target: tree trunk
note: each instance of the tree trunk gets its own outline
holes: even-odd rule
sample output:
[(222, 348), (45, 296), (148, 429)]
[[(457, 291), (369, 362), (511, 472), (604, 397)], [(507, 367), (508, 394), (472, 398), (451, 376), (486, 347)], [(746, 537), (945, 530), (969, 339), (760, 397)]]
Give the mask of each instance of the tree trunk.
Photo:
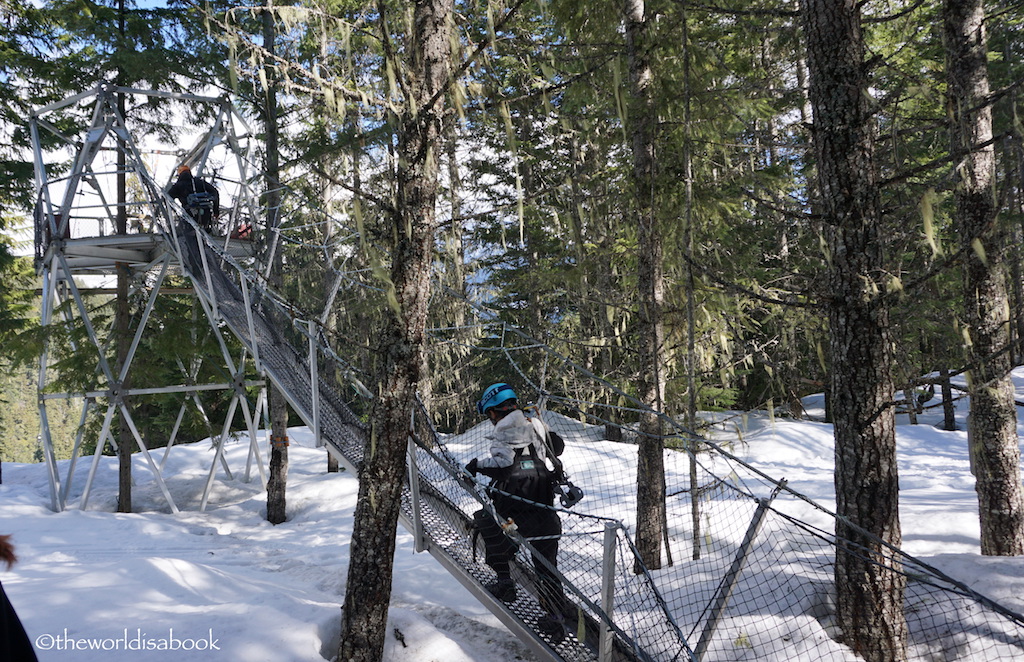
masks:
[(267, 487), (267, 520), (274, 525), (285, 522), (287, 518), (286, 492), (289, 461), (287, 428), (288, 422), (288, 412), (286, 399), (275, 386), (269, 386), (269, 406), (271, 422), (271, 434), (269, 472)]
[[(275, 51), (276, 33), (273, 9), (273, 0), (267, 0), (262, 17), (264, 48), (268, 51), (267, 63), (265, 67), (267, 84), (263, 106), (266, 147), (267, 224), (268, 232), (274, 233), (280, 224), (278, 213), (281, 205), (279, 151), (277, 117), (277, 80), (273, 57)], [(271, 421), (271, 452), (267, 492), (267, 520), (273, 524), (283, 523), (287, 518), (286, 494), (288, 465), (288, 412), (285, 397), (275, 386), (269, 386), (269, 405)], [(274, 255), (269, 277), (271, 287), (278, 290), (282, 283), (282, 256), (280, 249)]]
[(903, 386), (903, 392), (908, 419), (908, 422), (912, 425), (917, 425), (918, 403), (917, 399), (918, 394), (915, 386), (912, 381)]
[[(115, 320), (114, 324), (116, 349), (115, 375), (119, 374), (127, 359), (127, 353), (132, 340), (130, 330), (131, 313), (128, 296), (129, 282), (128, 274), (129, 264), (117, 263), (116, 297)], [(132, 513), (132, 455), (135, 441), (122, 411), (118, 410), (117, 415), (119, 423), (117, 430), (117, 450), (119, 470), (119, 483), (117, 503), (117, 513)], [(122, 405), (127, 409), (128, 401), (125, 392), (129, 385), (128, 376), (117, 386), (118, 392), (111, 401), (116, 405)]]
[(407, 66), (394, 68), (408, 72), (405, 88), (409, 91), (398, 125), (397, 200), (391, 217), (393, 242), (390, 281), (384, 285), (392, 292), (379, 341), (378, 391), (371, 417), (371, 433), (360, 468), (360, 479), (342, 620), (339, 659), (347, 662), (380, 661), (383, 652), (392, 581), (395, 538), (406, 459), (407, 442), (417, 386), (422, 377), (425, 331), (430, 291), (430, 277), (435, 226), (435, 206), (438, 189), (438, 155), (443, 146), (441, 140), (444, 106), (444, 90), (449, 77), (453, 0), (426, 0), (416, 3), (406, 47)]
[(808, 53), (810, 99), (814, 118), (813, 130), (821, 209), (826, 228), (829, 263), (829, 312), (832, 410), (836, 448), (837, 552), (835, 571), (838, 623), (845, 643), (868, 662), (905, 661), (908, 632), (902, 607), (906, 581), (884, 543), (898, 547), (902, 541), (898, 513), (898, 484), (895, 445), (894, 385), (891, 373), (892, 345), (888, 311), (880, 294), (885, 292), (880, 203), (873, 154), (872, 120), (858, 5), (852, 0), (804, 0), (802, 17)]
[(941, 384), (940, 390), (943, 403), (943, 408), (944, 418), (943, 429), (947, 431), (955, 431), (957, 428), (955, 418), (955, 409), (949, 372), (948, 368), (942, 367), (939, 372)]
[(987, 41), (984, 28), (984, 7), (981, 0), (945, 0), (944, 9), (948, 89), (951, 114), (951, 144), (957, 180), (955, 191), (957, 225), (965, 248), (964, 280), (967, 327), (971, 336), (967, 348), (970, 370), (968, 377), (970, 404), (968, 437), (975, 474), (981, 525), (981, 552), (987, 555), (1018, 555), (1024, 553), (1024, 502), (1021, 491), (1020, 459), (1014, 391), (1010, 377), (1011, 357), (1005, 259), (1008, 236), (996, 219), (996, 201), (992, 190), (995, 164), (992, 136), (992, 112), (987, 100), (989, 89), (987, 66)]
[[(1008, 281), (1010, 304), (1009, 316), (1010, 354), (1011, 366), (1021, 365), (1024, 360), (1022, 353), (1022, 325), (1024, 321), (1024, 273), (1022, 262), (1024, 255), (1021, 250), (1021, 245), (1024, 240), (1021, 223), (1018, 221), (1009, 226), (1006, 231), (1009, 242), (1007, 258), (1008, 268)], [(1006, 140), (1006, 147), (1003, 154), (1008, 163), (1007, 170), (1008, 193), (1007, 210), (1011, 218), (1024, 220), (1021, 216), (1021, 188), (1014, 183), (1020, 181), (1020, 157), (1019, 140), (1011, 137)]]
[[(458, 121), (452, 116), (446, 124), (446, 143), (451, 219), (446, 242), (446, 260), (449, 266), (445, 269), (447, 286), (457, 293), (457, 297), (450, 297), (453, 306), (450, 324), (457, 329), (466, 328), (467, 308), (465, 301), (467, 296), (466, 265), (466, 249), (463, 237), (465, 230), (463, 215), (463, 184), (458, 155)], [(467, 415), (471, 410), (466, 406), (449, 401), (448, 406), (443, 406), (446, 426), (451, 429), (463, 429), (466, 425)], [(465, 369), (467, 365), (461, 352), (456, 352), (451, 357), (453, 370), (448, 379), (462, 385), (464, 390), (473, 385), (471, 377)], [(427, 409), (437, 422), (440, 412), (432, 403)], [(469, 398), (460, 398), (464, 403)]]
[[(1013, 215), (1020, 219), (1013, 232), (1014, 239), (1013, 243), (1015, 251), (1013, 280), (1015, 296), (1015, 303), (1013, 315), (1015, 333), (1014, 354), (1014, 365), (1020, 365), (1024, 360), (1024, 278), (1021, 274), (1021, 261), (1024, 257), (1021, 251), (1021, 245), (1024, 241), (1024, 135), (1016, 135), (1012, 142), (1015, 167), (1015, 180), (1011, 186), (1015, 199), (1012, 209)], [(1015, 95), (1013, 103), (1017, 103)]]
[[(338, 325), (338, 313), (333, 300), (336, 292), (338, 273), (333, 254), (328, 253), (326, 257), (326, 271), (323, 284), (323, 299), (325, 303), (323, 322), (323, 329), (325, 337), (329, 339), (336, 337)], [(327, 370), (321, 369), (318, 364), (318, 372), (337, 392), (343, 392), (337, 372), (330, 367), (328, 362)], [(323, 221), (323, 245), (332, 245), (335, 239), (334, 219), (328, 216)], [(330, 451), (326, 451), (326, 473), (335, 473), (339, 472), (339, 461)], [(319, 351), (309, 359), (314, 360), (319, 360)], [(329, 191), (330, 182), (325, 181), (325, 191)], [(317, 443), (322, 443), (321, 439), (316, 439)], [(327, 164), (321, 163), (322, 168)]]
[[(684, 15), (682, 19), (684, 80), (683, 84), (684, 104), (684, 129), (687, 133), (683, 157), (684, 165), (685, 219), (684, 244), (687, 255), (686, 276), (686, 325), (687, 329), (686, 374), (687, 393), (686, 424), (689, 431), (694, 434), (697, 429), (697, 372), (695, 279), (693, 265), (693, 163), (691, 129), (690, 45), (688, 16)], [(697, 454), (701, 450), (700, 442), (692, 435), (688, 441), (688, 453), (692, 542), (691, 556), (695, 561), (701, 557), (701, 546), (703, 538), (701, 517), (699, 479), (697, 461)]]
[[(649, 58), (644, 0), (625, 0), (626, 43), (629, 65), (631, 107), (629, 119), (633, 161), (634, 208), (638, 233), (638, 280), (640, 311), (638, 322), (641, 345), (640, 375), (637, 382), (639, 399), (654, 411), (663, 410), (663, 326), (661, 318), (664, 296), (662, 244), (653, 201), (654, 177), (654, 145), (655, 121), (652, 96), (652, 73)], [(645, 413), (641, 415), (637, 481), (637, 523), (636, 542), (640, 560), (649, 570), (662, 567), (661, 546), (665, 513), (665, 488), (662, 421), (654, 413)]]
[[(116, 349), (115, 378), (119, 377), (126, 362), (132, 340), (130, 326), (131, 314), (129, 296), (129, 286), (130, 266), (126, 263), (116, 263), (116, 303), (114, 324)], [(132, 513), (132, 453), (134, 445), (133, 436), (122, 411), (118, 411), (118, 436), (119, 486), (116, 512)], [(127, 235), (127, 219), (126, 146), (123, 139), (118, 138), (116, 190), (118, 205), (116, 219), (116, 232), (120, 235)], [(122, 404), (127, 410), (128, 402), (125, 394), (129, 380), (126, 372), (125, 380), (116, 385), (121, 394), (114, 397), (114, 402)], [(118, 17), (119, 33), (123, 39), (125, 35), (125, 6), (123, 0), (118, 4)], [(125, 95), (117, 94), (118, 111), (122, 118), (126, 117)], [(119, 70), (119, 81), (123, 82), (125, 77), (123, 70)]]
[[(1024, 354), (1022, 354), (1022, 322), (1024, 322), (1024, 281), (1024, 270), (1021, 265), (1024, 254), (1021, 250), (1021, 245), (1024, 241), (1024, 235), (1019, 224), (1015, 224), (1009, 231), (1009, 250), (1010, 316), (1010, 357), (1011, 365), (1021, 365), (1024, 361)], [(1011, 201), (1013, 210), (1019, 208), (1016, 201)]]

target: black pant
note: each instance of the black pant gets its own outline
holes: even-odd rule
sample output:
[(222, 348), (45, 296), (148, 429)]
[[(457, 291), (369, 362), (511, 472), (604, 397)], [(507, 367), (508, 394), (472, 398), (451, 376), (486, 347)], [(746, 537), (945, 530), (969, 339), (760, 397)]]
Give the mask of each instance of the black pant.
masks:
[(202, 209), (194, 213), (190, 212), (190, 214), (199, 226), (205, 231), (212, 234), (214, 227), (213, 216), (213, 212), (207, 209)]
[[(534, 547), (533, 559), (538, 581), (538, 588), (541, 606), (553, 613), (561, 611), (565, 598), (561, 583), (556, 574), (550, 570), (541, 558), (547, 561), (552, 567), (556, 567), (561, 523), (556, 511), (526, 506), (499, 513), (502, 520), (511, 518), (518, 527), (518, 533)], [(494, 569), (499, 578), (510, 578), (510, 563), (518, 547), (507, 537), (489, 515), (482, 511), (483, 516), (475, 518), (485, 545), (485, 562)]]
[(194, 276), (198, 276), (202, 274), (202, 265), (200, 253), (201, 248), (197, 237), (193, 227), (183, 221), (178, 224), (178, 236), (185, 268)]
[(20, 662), (31, 662), (37, 659), (34, 649), (24, 628), (0, 583), (0, 659), (7, 660), (16, 660)]

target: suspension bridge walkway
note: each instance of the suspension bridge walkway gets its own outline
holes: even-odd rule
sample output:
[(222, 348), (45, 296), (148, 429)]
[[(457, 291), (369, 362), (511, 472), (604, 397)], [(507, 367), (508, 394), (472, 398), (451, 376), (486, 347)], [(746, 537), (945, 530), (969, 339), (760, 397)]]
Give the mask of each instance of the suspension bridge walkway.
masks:
[[(537, 629), (537, 621), (544, 613), (538, 602), (533, 569), (527, 561), (529, 542), (515, 562), (517, 583), (525, 589), (511, 605), (496, 599), (483, 587), (494, 578), (493, 572), (476, 559), (483, 559), (483, 549), (473, 549), (471, 506), (482, 507), (478, 492), (455, 479), (456, 466), (439, 452), (440, 439), (422, 439), (410, 428), (409, 470), (402, 497), (401, 522), (415, 535), (417, 551), (427, 551), (542, 658), (582, 662), (590, 660), (629, 662), (652, 659), (625, 633), (617, 630), (593, 601), (596, 596), (587, 596), (563, 576), (568, 595), (576, 597), (565, 613), (569, 631), (552, 634)], [(319, 379), (310, 354), (291, 345), (279, 331), (285, 313), (267, 290), (254, 286), (237, 263), (233, 265), (206, 243), (207, 237), (190, 232), (177, 241), (182, 265), (191, 262), (197, 271), (188, 270), (197, 295), (203, 299), (213, 318), (222, 321), (250, 352), (260, 369), (282, 393), (294, 410), (319, 436), (331, 454), (356, 475), (361, 462), (368, 431), (327, 380)]]
[[(259, 463), (254, 414), (249, 408), (245, 388), (265, 385), (245, 378), (250, 361), (262, 379), (271, 382), (338, 461), (357, 473), (369, 433), (342, 390), (366, 391), (348, 364), (321, 335), (317, 318), (304, 317), (266, 284), (281, 228), (264, 228), (261, 248), (232, 238), (233, 227), (254, 225), (267, 216), (260, 201), (261, 174), (254, 165), (253, 135), (228, 100), (104, 86), (35, 111), (30, 119), (37, 170), (36, 263), (43, 280), (42, 324), (81, 325), (96, 354), (101, 386), (84, 394), (83, 422), (91, 402), (108, 402), (95, 457), (108, 441), (115, 411), (127, 421), (173, 512), (178, 511), (123, 399), (128, 396), (222, 388), (235, 394), (220, 438), (227, 438), (235, 405), (242, 406), (250, 432), (251, 454)], [(835, 629), (833, 566), (838, 554), (858, 555), (903, 577), (908, 660), (1014, 660), (1024, 658), (1024, 618), (898, 549), (867, 550), (835, 537), (835, 515), (735, 457), (728, 450), (678, 427), (672, 432), (690, 445), (683, 451), (665, 450), (667, 482), (666, 548), (689, 541), (692, 557), (652, 572), (640, 564), (622, 512), (636, 509), (629, 494), (589, 495), (584, 508), (560, 509), (563, 528), (556, 571), (567, 596), (564, 631), (551, 633), (537, 627), (541, 615), (535, 569), (528, 540), (520, 547), (512, 576), (522, 589), (512, 604), (495, 599), (483, 586), (494, 577), (471, 533), (472, 514), (490, 503), (482, 488), (458, 477), (467, 456), (449, 437), (437, 434), (423, 408), (410, 412), (408, 470), (402, 493), (401, 521), (413, 534), (418, 551), (427, 551), (542, 659), (572, 662), (715, 662), (729, 660), (858, 660)], [(210, 172), (232, 202), (219, 232), (205, 233), (167, 193), (169, 181), (159, 179), (114, 101), (117, 95), (163, 96), (170, 101), (208, 105), (213, 127), (173, 157), (199, 173)], [(129, 378), (133, 357), (168, 272), (186, 276), (219, 344), (232, 382), (131, 389)], [(131, 349), (120, 366), (109, 364), (106, 346), (75, 276), (126, 273), (145, 306), (137, 318)], [(48, 393), (49, 354), (40, 358), (40, 413), (54, 509), (64, 508), (82, 437), (80, 431), (66, 479), (59, 477), (45, 408), (47, 399), (69, 395)], [(598, 481), (600, 471), (622, 471), (630, 445), (590, 439), (578, 428), (562, 431), (568, 444), (593, 446), (609, 463), (589, 470), (589, 480)], [(527, 375), (517, 353), (577, 371), (546, 344), (525, 337), (502, 348), (508, 370)], [(597, 415), (598, 404), (551, 396), (565, 410), (597, 426), (614, 417)], [(49, 115), (74, 111), (84, 118), (81, 134), (69, 136)], [(131, 201), (110, 200), (116, 178), (133, 177), (138, 191)], [(205, 508), (218, 463), (224, 465), (219, 444), (201, 506)], [(57, 155), (39, 135), (47, 130), (66, 144)], [(244, 348), (241, 358), (232, 356), (224, 333), (235, 337)], [(607, 385), (607, 401), (629, 399)], [(578, 370), (579, 378), (602, 384), (598, 377)], [(341, 278), (337, 278), (324, 310), (331, 306)], [(792, 513), (812, 512), (816, 526)], [(117, 153), (123, 158), (105, 163), (101, 155)], [(91, 474), (80, 504), (85, 508)], [(800, 508), (779, 507), (784, 500)]]

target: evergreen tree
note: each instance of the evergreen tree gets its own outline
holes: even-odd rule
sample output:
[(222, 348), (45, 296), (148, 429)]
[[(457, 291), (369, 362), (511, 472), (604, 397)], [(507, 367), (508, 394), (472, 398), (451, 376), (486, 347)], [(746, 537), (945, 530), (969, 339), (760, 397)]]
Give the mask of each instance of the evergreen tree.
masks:
[(887, 305), (882, 295), (886, 290), (880, 205), (860, 12), (851, 2), (840, 6), (824, 0), (808, 0), (802, 7), (810, 77), (810, 95), (814, 116), (814, 143), (823, 218), (827, 228), (829, 275), (830, 390), (833, 401), (845, 404), (833, 413), (836, 446), (837, 552), (835, 570), (838, 624), (845, 643), (866, 660), (882, 662), (905, 660), (908, 634), (903, 611), (904, 578), (886, 545), (901, 546), (895, 449), (891, 343)]
[[(650, 61), (646, 9), (644, 0), (627, 0), (624, 5), (627, 57), (629, 64), (629, 131), (632, 153), (632, 214), (637, 226), (638, 245), (639, 327), (640, 347), (639, 400), (655, 412), (664, 411), (665, 359), (663, 309), (665, 296), (662, 237), (655, 206), (655, 141), (656, 118), (652, 90), (654, 73)], [(637, 485), (637, 546), (641, 560), (648, 569), (661, 568), (661, 541), (665, 516), (665, 484), (662, 422), (656, 413), (645, 413), (641, 418), (641, 435), (638, 456)]]
[(391, 270), (385, 285), (390, 299), (377, 349), (379, 353), (378, 389), (372, 415), (371, 440), (363, 457), (343, 615), (339, 658), (349, 660), (379, 660), (382, 656), (390, 595), (394, 546), (409, 429), (409, 412), (414, 410), (417, 387), (422, 378), (424, 337), (429, 299), (438, 182), (438, 163), (446, 98), (450, 92), (452, 0), (432, 0), (401, 9), (411, 11), (411, 21), (400, 50), (388, 25), (389, 15), (380, 16), (380, 35), (388, 65), (395, 73), (402, 98), (393, 98), (398, 155), (397, 186), (390, 227)]
[(956, 216), (964, 248), (964, 298), (967, 308), (970, 408), (968, 440), (979, 503), (982, 554), (994, 555), (1024, 555), (1024, 497), (1021, 490), (1020, 455), (1013, 385), (1010, 376), (1012, 356), (1010, 337), (1009, 298), (1006, 283), (1006, 259), (1008, 243), (1005, 223), (996, 219), (997, 202), (992, 190), (995, 176), (995, 151), (992, 141), (992, 112), (989, 104), (988, 51), (983, 2), (975, 0), (946, 0), (944, 6), (951, 145), (957, 183), (955, 190)]

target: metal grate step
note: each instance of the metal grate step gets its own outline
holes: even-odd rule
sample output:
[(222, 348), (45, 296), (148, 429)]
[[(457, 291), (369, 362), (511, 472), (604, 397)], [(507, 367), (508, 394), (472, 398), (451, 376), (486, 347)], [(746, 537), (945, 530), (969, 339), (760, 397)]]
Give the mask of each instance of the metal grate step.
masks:
[[(474, 559), (469, 516), (430, 484), (430, 477), (420, 474), (418, 512), (424, 547), (436, 558), (501, 620), (543, 656), (567, 662), (597, 662), (599, 626), (584, 609), (576, 608), (577, 619), (571, 621), (573, 629), (558, 640), (539, 631), (535, 625), (543, 613), (535, 597), (533, 569), (520, 560), (516, 561), (514, 573), (521, 590), (515, 602), (507, 604), (494, 599), (483, 586), (495, 577), (489, 567)], [(307, 423), (312, 421), (312, 390), (308, 358), (285, 339), (282, 331), (291, 320), (274, 320), (276, 309), (268, 298), (255, 296), (248, 311), (241, 289), (218, 264), (225, 264), (212, 249), (206, 248), (206, 261), (210, 269), (208, 280), (191, 275), (197, 294), (204, 297), (228, 329), (259, 361), (266, 375)], [(321, 379), (318, 388), (321, 438), (353, 472), (360, 465), (368, 430), (333, 388)], [(194, 238), (186, 236), (180, 239), (179, 258), (193, 274), (202, 273)], [(412, 531), (413, 497), (407, 480), (402, 497), (402, 520)], [(617, 662), (633, 662), (639, 659), (634, 653), (635, 647), (617, 642), (611, 659)], [(477, 549), (475, 559), (483, 559), (483, 549)]]

